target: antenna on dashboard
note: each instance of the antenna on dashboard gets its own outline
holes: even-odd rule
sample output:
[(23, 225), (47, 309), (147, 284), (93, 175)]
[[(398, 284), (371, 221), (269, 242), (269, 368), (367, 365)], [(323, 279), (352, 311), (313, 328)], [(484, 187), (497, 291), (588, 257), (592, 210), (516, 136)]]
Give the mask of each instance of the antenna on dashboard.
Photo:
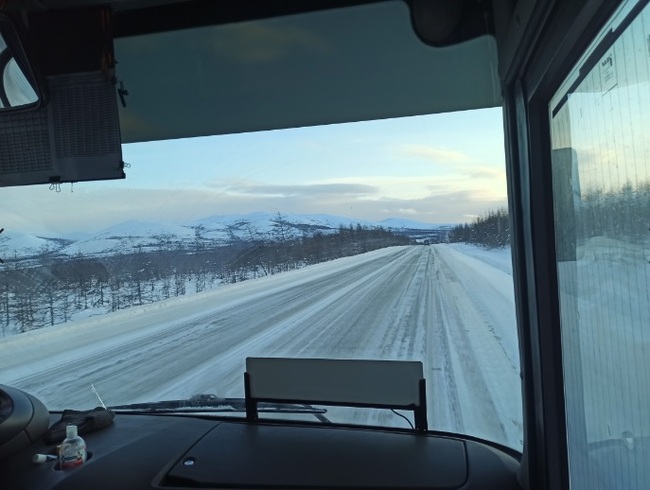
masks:
[(94, 385), (92, 382), (90, 385), (93, 392), (97, 397), (101, 405), (105, 410), (106, 408), (106, 407), (98, 392), (94, 386)]

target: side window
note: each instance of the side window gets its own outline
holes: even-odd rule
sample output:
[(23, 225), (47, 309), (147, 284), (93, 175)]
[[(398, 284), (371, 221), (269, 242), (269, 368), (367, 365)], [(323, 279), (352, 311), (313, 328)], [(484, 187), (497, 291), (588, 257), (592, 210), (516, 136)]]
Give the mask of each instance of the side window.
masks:
[(572, 489), (650, 489), (650, 6), (645, 2), (627, 2), (611, 20), (569, 75), (549, 105), (558, 284), (562, 333), (570, 481)]

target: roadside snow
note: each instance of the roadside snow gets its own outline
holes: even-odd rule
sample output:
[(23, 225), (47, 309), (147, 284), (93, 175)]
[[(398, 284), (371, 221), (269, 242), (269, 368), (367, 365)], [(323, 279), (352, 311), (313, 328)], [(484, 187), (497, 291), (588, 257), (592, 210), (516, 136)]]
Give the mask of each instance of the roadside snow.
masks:
[(465, 255), (469, 256), (491, 265), (496, 268), (511, 275), (512, 275), (512, 261), (511, 248), (509, 247), (489, 249), (463, 243), (455, 243), (447, 245), (451, 248), (460, 252)]

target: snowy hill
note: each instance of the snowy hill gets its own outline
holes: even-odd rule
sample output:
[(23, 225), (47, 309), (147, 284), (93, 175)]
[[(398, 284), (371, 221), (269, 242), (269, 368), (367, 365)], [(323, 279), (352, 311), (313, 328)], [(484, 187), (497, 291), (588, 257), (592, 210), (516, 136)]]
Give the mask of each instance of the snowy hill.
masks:
[(71, 242), (60, 237), (42, 237), (14, 231), (5, 230), (0, 236), (0, 259), (6, 260), (16, 257), (23, 258), (30, 257), (46, 253), (56, 253)]
[(359, 225), (370, 228), (383, 227), (419, 240), (434, 236), (447, 226), (393, 218), (377, 222), (327, 214), (284, 214), (257, 212), (243, 215), (213, 215), (184, 224), (150, 221), (129, 221), (117, 224), (93, 234), (72, 234), (66, 238), (58, 237), (48, 238), (15, 232), (6, 232), (0, 235), (0, 258), (6, 259), (31, 257), (46, 251), (52, 254), (62, 254), (70, 257), (80, 255), (87, 257), (95, 257), (142, 252), (213, 248), (243, 241), (277, 239), (281, 236), (285, 239), (289, 239), (312, 236), (316, 233), (335, 233), (342, 227), (347, 228)]
[(429, 230), (442, 228), (446, 228), (454, 225), (440, 225), (438, 224), (434, 225), (427, 223), (406, 219), (397, 218), (389, 218), (377, 223), (385, 228), (389, 228), (397, 230), (401, 229), (422, 230)]
[(215, 215), (195, 221), (190, 225), (196, 228), (200, 228), (200, 237), (207, 240), (245, 240), (269, 238), (277, 238), (280, 234), (286, 238), (299, 238), (303, 236), (311, 236), (315, 233), (336, 233), (341, 227), (348, 228), (360, 225), (366, 228), (380, 228), (391, 229), (399, 233), (418, 239), (438, 237), (440, 230), (449, 230), (449, 225), (439, 225), (404, 219), (391, 218), (378, 222), (325, 214), (278, 214), (257, 212), (245, 215)]
[(130, 253), (139, 250), (143, 251), (168, 250), (187, 244), (195, 239), (195, 232), (192, 227), (160, 222), (129, 221), (112, 226), (89, 238), (75, 242), (61, 251), (67, 255), (72, 256), (80, 254), (86, 256), (104, 255), (109, 250), (111, 254), (120, 253)]
[(229, 236), (233, 233), (245, 239), (250, 230), (260, 234), (272, 234), (279, 222), (286, 226), (293, 236), (300, 236), (304, 233), (311, 234), (317, 231), (325, 232), (338, 230), (340, 226), (355, 226), (359, 223), (368, 227), (378, 226), (377, 223), (345, 217), (323, 214), (305, 215), (256, 212), (244, 215), (215, 215), (195, 221), (190, 225), (196, 227), (202, 226), (206, 233), (223, 233)]

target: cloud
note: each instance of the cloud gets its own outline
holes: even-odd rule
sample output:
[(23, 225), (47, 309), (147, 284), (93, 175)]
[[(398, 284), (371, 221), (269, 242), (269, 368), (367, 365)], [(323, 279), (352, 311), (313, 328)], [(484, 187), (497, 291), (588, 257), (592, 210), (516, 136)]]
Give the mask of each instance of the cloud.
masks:
[[(413, 208), (407, 203), (442, 197), (451, 196), (445, 204), (447, 208), (461, 206), (465, 203), (455, 202), (456, 196), (460, 195), (464, 201), (472, 203), (478, 201), (487, 203), (498, 202), (507, 202), (507, 195), (504, 171), (499, 170), (493, 173), (488, 170), (487, 174), (492, 177), (483, 179), (471, 176), (473, 172), (436, 176), (415, 176), (409, 177), (395, 176), (353, 177), (337, 179), (338, 184), (359, 185), (372, 186), (373, 192), (363, 193), (343, 197), (352, 198), (357, 202), (367, 201), (377, 206), (384, 202), (404, 202), (404, 206), (390, 206), (391, 212), (401, 212), (399, 208), (406, 209)], [(485, 208), (475, 208), (474, 212), (481, 212)]]
[(423, 158), (434, 162), (443, 164), (452, 163), (462, 163), (471, 161), (469, 155), (459, 151), (443, 147), (415, 144), (410, 144), (406, 145), (401, 145), (397, 148), (399, 152), (407, 156), (414, 156)]
[(125, 181), (102, 183), (81, 183), (76, 185), (72, 194), (65, 185), (61, 193), (50, 192), (46, 186), (30, 186), (4, 189), (5, 198), (0, 205), (0, 215), (7, 217), (5, 229), (39, 234), (43, 236), (81, 232), (96, 232), (111, 225), (128, 220), (161, 221), (183, 224), (215, 214), (244, 214), (257, 211), (302, 214), (316, 214), (325, 213), (360, 219), (379, 220), (391, 217), (403, 217), (431, 223), (451, 223), (471, 221), (468, 217), (507, 205), (506, 197), (498, 191), (486, 189), (454, 190), (450, 187), (436, 187), (434, 191), (421, 188), (411, 193), (415, 180), (404, 179), (398, 187), (398, 192), (390, 194), (390, 187), (357, 183), (328, 182), (300, 185), (287, 185), (231, 184), (227, 187), (177, 190), (124, 188)]
[(472, 169), (468, 171), (467, 176), (473, 179), (497, 179), (502, 182), (505, 182), (506, 178), (505, 173), (505, 169), (496, 169), (482, 168), (477, 170)]
[[(490, 192), (478, 192), (469, 190), (455, 191), (447, 191), (414, 199), (398, 199), (380, 198), (374, 201), (341, 202), (341, 206), (348, 205), (347, 216), (378, 220), (390, 217), (403, 217), (431, 223), (457, 223), (471, 221), (475, 216), (488, 210), (507, 206), (507, 199)], [(337, 214), (346, 214), (342, 208)]]
[(497, 163), (478, 160), (465, 153), (448, 148), (423, 145), (401, 145), (400, 150), (405, 157), (420, 157), (436, 165), (431, 167), (430, 175), (426, 175), (426, 171), (419, 170), (425, 174), (419, 178), (421, 184), (427, 182), (429, 191), (456, 189), (501, 188), (504, 196), (506, 179), (505, 166), (502, 162)]
[(225, 188), (227, 192), (242, 195), (272, 197), (284, 197), (329, 195), (362, 196), (376, 194), (379, 188), (371, 185), (350, 183), (327, 183), (325, 184), (301, 184), (295, 185), (241, 184), (229, 185)]

